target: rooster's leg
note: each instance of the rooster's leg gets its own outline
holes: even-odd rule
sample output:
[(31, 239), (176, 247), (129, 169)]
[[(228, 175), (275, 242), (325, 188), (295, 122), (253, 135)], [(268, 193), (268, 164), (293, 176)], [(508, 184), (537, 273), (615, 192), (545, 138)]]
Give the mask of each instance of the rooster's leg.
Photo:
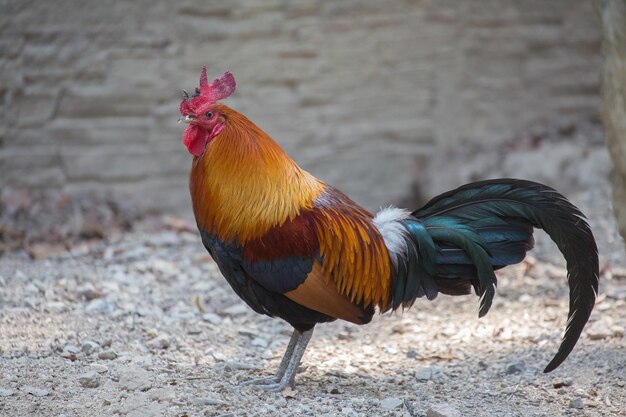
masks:
[(299, 337), (283, 376), (279, 381), (273, 384), (263, 385), (259, 386), (264, 390), (272, 392), (279, 392), (283, 390), (288, 386), (293, 386), (295, 381), (295, 375), (300, 362), (313, 333), (313, 329), (311, 329), (302, 333)]
[(267, 385), (279, 383), (286, 371), (295, 348), (297, 343), (300, 339), (302, 337), (302, 333), (294, 329), (287, 348), (279, 365), (274, 376), (254, 379), (241, 383), (240, 386), (255, 385)]

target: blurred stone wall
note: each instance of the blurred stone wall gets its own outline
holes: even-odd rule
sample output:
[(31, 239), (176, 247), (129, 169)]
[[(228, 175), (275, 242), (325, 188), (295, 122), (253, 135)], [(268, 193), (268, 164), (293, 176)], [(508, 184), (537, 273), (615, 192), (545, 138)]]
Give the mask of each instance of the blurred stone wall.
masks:
[(151, 206), (188, 212), (186, 176), (191, 160), (181, 143), (182, 126), (176, 124), (181, 88), (194, 89), (202, 66), (207, 64), (211, 78), (231, 69), (238, 81), (238, 91), (226, 103), (244, 113), (276, 139), (306, 169), (337, 186), (371, 209), (406, 197), (416, 176), (420, 158), (438, 148), (481, 142), (496, 143), (511, 132), (562, 118), (595, 118), (599, 111), (600, 22), (587, 0), (479, 0), (465, 1), (439, 0), (344, 1), (284, 0), (226, 1), (151, 1), (145, 0), (106, 2), (77, 0), (53, 1), (2, 0), (0, 12), (0, 182), (2, 189), (39, 188), (64, 190), (114, 190)]

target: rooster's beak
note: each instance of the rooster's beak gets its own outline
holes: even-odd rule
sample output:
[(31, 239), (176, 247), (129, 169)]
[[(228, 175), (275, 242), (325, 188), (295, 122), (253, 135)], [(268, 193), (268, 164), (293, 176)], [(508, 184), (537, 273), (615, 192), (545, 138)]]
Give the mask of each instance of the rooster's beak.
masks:
[(178, 123), (182, 123), (181, 122), (190, 124), (191, 123), (194, 121), (194, 118), (193, 118), (188, 115), (186, 116), (182, 116), (178, 118)]

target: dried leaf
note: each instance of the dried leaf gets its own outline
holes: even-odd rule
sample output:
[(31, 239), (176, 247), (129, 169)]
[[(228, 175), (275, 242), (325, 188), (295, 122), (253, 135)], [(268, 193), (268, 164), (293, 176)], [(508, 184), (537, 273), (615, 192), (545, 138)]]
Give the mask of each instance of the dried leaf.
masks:
[(56, 256), (67, 251), (66, 247), (62, 245), (49, 244), (41, 243), (35, 243), (33, 244), (27, 244), (23, 247), (30, 255), (32, 258), (40, 260), (55, 256)]
[(194, 299), (194, 302), (196, 306), (200, 313), (204, 314), (206, 311), (202, 304), (201, 300), (199, 295), (196, 295)]

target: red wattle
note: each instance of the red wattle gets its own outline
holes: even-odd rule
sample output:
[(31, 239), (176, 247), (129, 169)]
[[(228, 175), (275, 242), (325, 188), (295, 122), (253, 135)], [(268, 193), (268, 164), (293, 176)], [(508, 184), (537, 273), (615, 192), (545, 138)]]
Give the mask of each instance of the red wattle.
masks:
[(183, 142), (186, 147), (190, 153), (194, 156), (201, 156), (205, 149), (206, 145), (206, 131), (202, 128), (198, 126), (194, 125), (189, 125), (185, 130), (183, 134)]

